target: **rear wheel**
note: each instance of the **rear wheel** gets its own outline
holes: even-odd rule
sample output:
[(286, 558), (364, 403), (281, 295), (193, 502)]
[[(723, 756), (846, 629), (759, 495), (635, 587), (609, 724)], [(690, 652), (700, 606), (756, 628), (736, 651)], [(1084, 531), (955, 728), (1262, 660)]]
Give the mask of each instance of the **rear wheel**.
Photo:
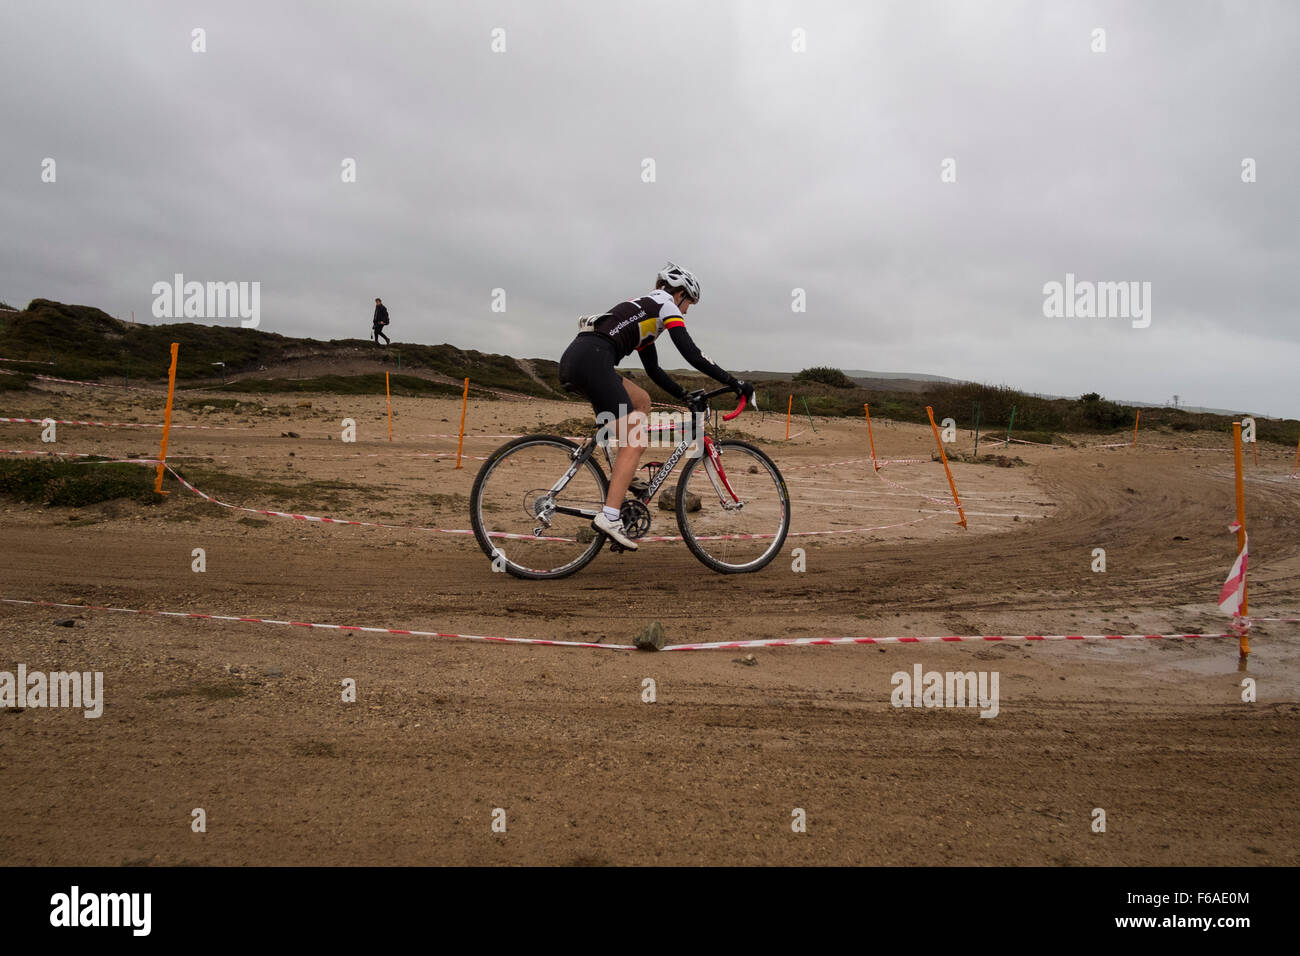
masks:
[[(503, 445), (483, 464), (475, 480), (470, 497), (471, 524), (478, 543), (495, 565), (517, 577), (531, 579), (561, 578), (580, 570), (598, 554), (607, 536), (591, 529), (591, 517), (602, 508), (609, 484), (598, 463), (590, 456), (558, 493), (550, 490), (572, 466), (580, 446), (559, 436), (539, 435), (520, 438)], [(560, 513), (559, 508), (582, 509), (586, 516)]]
[[(707, 566), (721, 573), (746, 573), (761, 570), (780, 552), (790, 527), (790, 503), (785, 481), (773, 461), (758, 448), (740, 441), (726, 440), (713, 443), (718, 460), (707, 455), (687, 461), (678, 484), (676, 507), (679, 528), (690, 551)], [(690, 511), (696, 497), (700, 501), (698, 510)]]

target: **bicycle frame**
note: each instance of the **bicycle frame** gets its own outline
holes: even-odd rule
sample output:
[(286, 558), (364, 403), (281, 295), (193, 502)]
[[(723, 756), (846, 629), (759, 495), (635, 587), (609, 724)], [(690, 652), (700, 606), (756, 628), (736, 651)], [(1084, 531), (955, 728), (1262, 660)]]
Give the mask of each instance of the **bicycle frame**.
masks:
[[(679, 462), (698, 441), (702, 439), (706, 461), (705, 472), (718, 495), (721, 505), (728, 510), (743, 508), (744, 504), (735, 493), (727, 479), (716, 445), (706, 429), (709, 413), (695, 414), (696, 426), (701, 439), (696, 439), (693, 434), (682, 439), (652, 477), (642, 501), (647, 504), (667, 480)], [(555, 513), (590, 519), (596, 516), (599, 509), (594, 510), (554, 504), (554, 496), (560, 492), (595, 451), (598, 445), (603, 448), (612, 471), (613, 461), (607, 441), (599, 441), (606, 429), (605, 425), (573, 453), (573, 462), (565, 473), (547, 493), (550, 507), (534, 516), (549, 524), (548, 517)], [(743, 400), (741, 406), (725, 418), (735, 417), (744, 406)], [(721, 389), (709, 396), (725, 393), (731, 389)]]

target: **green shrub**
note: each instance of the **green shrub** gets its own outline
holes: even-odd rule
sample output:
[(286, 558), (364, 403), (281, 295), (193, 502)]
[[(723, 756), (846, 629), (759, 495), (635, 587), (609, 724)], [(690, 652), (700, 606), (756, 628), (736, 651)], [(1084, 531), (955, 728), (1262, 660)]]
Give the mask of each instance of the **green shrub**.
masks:
[(845, 375), (843, 371), (837, 368), (829, 367), (814, 367), (804, 369), (793, 376), (793, 382), (816, 382), (838, 388), (851, 388), (856, 384)]
[(76, 463), (53, 459), (0, 459), (0, 493), (18, 500), (48, 506), (78, 507), (119, 498), (152, 504), (159, 500), (153, 490), (154, 474), (152, 469), (137, 465), (97, 463), (92, 461)]

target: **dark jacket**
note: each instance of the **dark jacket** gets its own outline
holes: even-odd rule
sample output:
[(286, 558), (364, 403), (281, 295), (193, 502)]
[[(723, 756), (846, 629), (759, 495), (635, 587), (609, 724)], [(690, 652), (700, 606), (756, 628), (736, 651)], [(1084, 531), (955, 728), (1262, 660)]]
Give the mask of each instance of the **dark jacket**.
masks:
[(373, 323), (376, 327), (389, 325), (388, 309), (381, 303), (376, 305), (374, 314)]

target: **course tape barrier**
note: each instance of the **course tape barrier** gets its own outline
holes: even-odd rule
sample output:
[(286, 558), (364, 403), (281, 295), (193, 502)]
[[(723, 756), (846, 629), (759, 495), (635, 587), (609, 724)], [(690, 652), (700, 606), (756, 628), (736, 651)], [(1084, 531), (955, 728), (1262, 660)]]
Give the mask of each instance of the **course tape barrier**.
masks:
[[(1108, 634), (893, 636), (862, 637), (788, 638), (679, 644), (664, 646), (663, 651), (697, 651), (806, 646), (959, 643), (1089, 641), (1237, 638), (1237, 633), (1177, 633), (1173, 634)], [(358, 625), (346, 625), (266, 618), (253, 616), (125, 608), (0, 597), (0, 603), (159, 617), (273, 625), (314, 629), (453, 639), (492, 643), (537, 645), (627, 651), (638, 649), (634, 645), (509, 637)], [(1300, 618), (1258, 619), (1298, 623)]]
[[(825, 463), (813, 463), (786, 465), (786, 470), (814, 468), (827, 468), (867, 462), (873, 460), (868, 457)], [(931, 459), (881, 459), (876, 463), (882, 466), (888, 464), (902, 464), (923, 463), (931, 461)]]
[[(164, 468), (184, 487), (206, 501), (224, 508), (267, 517), (278, 517), (317, 523), (470, 536), (475, 533), (470, 529), (450, 529), (420, 526), (399, 525), (294, 513), (270, 509), (257, 509), (228, 503), (204, 492), (185, 479), (170, 466), (164, 464)], [(947, 512), (932, 512), (910, 521), (867, 527), (789, 532), (788, 538), (868, 533), (913, 525)], [(511, 540), (542, 541), (573, 543), (576, 539), (565, 537), (499, 532), (490, 532), (489, 537)], [(702, 535), (697, 539), (704, 541), (737, 540), (761, 540), (775, 537), (775, 533), (747, 535)], [(101, 459), (87, 464), (121, 464), (158, 465), (158, 459)], [(4, 454), (39, 454), (63, 457), (99, 457), (76, 453), (39, 452), (22, 450), (0, 450)], [(650, 536), (638, 539), (638, 543), (667, 543), (683, 541), (682, 536)]]
[(328, 624), (288, 620), (269, 619), (242, 615), (227, 615), (142, 609), (133, 609), (91, 605), (67, 604), (55, 602), (0, 598), (0, 602), (11, 604), (110, 612), (151, 616), (290, 626), (304, 628), (442, 638), (487, 642), (594, 648), (614, 650), (635, 650), (633, 645), (608, 645), (599, 643), (505, 637), (407, 629), (386, 628), (369, 626)]
[[(163, 423), (135, 423), (48, 419), (56, 424), (88, 426), (139, 428), (164, 428)], [(171, 428), (214, 430), (248, 430), (237, 426), (218, 426), (172, 423)], [(40, 419), (9, 417), (0, 417), (0, 423), (14, 423), (45, 424), (47, 419)]]
[(94, 382), (79, 380), (73, 380), (38, 374), (34, 374), (33, 377), (40, 380), (64, 384), (73, 384), (103, 388), (117, 388), (127, 390), (158, 393), (159, 390), (134, 386)]
[[(475, 533), (470, 529), (451, 529), (417, 526), (407, 526), (293, 513), (267, 509), (255, 509), (224, 502), (198, 489), (169, 466), (164, 467), (183, 486), (205, 500), (225, 508), (264, 516), (279, 517), (311, 522), (459, 535), (466, 536)], [(817, 531), (790, 532), (787, 537), (799, 537), (862, 533), (896, 528), (918, 523), (934, 517), (937, 512), (906, 522), (863, 528)], [(573, 543), (573, 538), (501, 532), (490, 532), (489, 537), (511, 540), (542, 541)], [(759, 540), (775, 537), (775, 533), (750, 535), (723, 535), (701, 536), (697, 540), (713, 541), (724, 540)], [(682, 541), (681, 536), (651, 536), (638, 539), (638, 543), (663, 543)], [(157, 462), (131, 458), (130, 463), (157, 464)]]

